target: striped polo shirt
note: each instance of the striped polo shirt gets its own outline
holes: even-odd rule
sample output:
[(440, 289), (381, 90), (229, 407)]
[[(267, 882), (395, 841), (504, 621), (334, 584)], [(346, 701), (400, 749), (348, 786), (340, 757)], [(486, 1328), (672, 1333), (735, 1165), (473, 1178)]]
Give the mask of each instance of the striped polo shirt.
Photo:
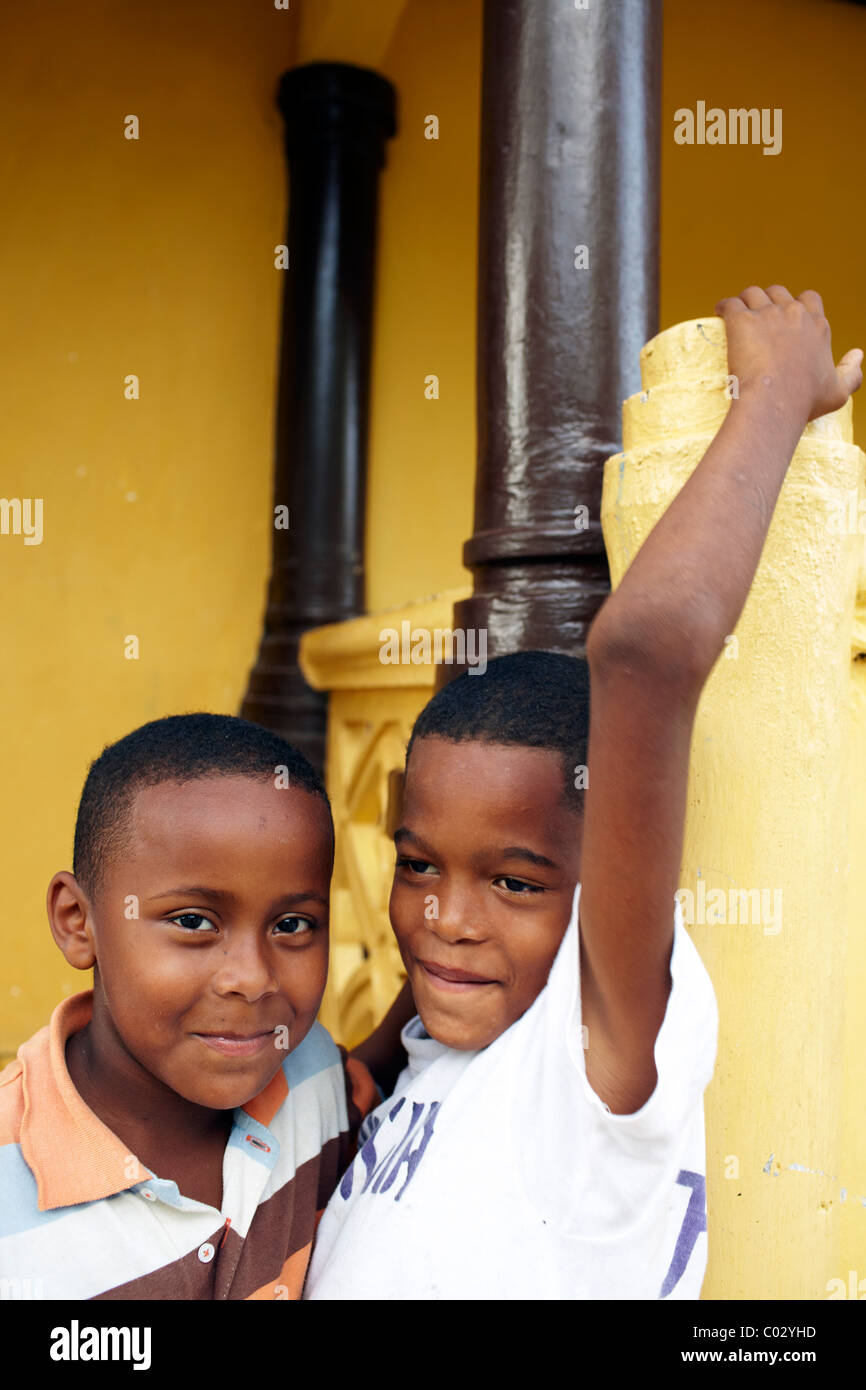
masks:
[(71, 1081), (65, 1059), (66, 1040), (90, 1021), (93, 995), (91, 990), (67, 999), (54, 1010), (49, 1024), (20, 1047), (17, 1058), (0, 1073), (0, 1295), (5, 1298), (66, 1299), (298, 1299), (302, 1290), (317, 1221), (351, 1155), (356, 1127), (377, 1096), (369, 1071), (339, 1048), (319, 1023), (287, 1057), (267, 1087), (235, 1113), (223, 1161), (223, 1210), (183, 1196), (175, 1182), (150, 1173), (85, 1103)]

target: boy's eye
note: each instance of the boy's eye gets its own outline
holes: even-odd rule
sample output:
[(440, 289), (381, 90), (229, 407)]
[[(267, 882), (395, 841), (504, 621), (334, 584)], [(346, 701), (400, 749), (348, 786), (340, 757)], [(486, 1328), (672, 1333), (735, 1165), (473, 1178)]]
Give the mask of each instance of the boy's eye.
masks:
[(411, 872), (423, 875), (429, 870), (435, 873), (435, 867), (426, 861), (397, 856), (397, 867), (403, 867), (408, 868)]
[(533, 885), (519, 879), (508, 876), (500, 876), (498, 879), (494, 880), (494, 884), (502, 884), (506, 887), (507, 891), (522, 895), (543, 892), (543, 888), (538, 885)]
[(305, 935), (315, 930), (315, 924), (308, 919), (295, 916), (291, 916), (283, 919), (277, 924), (277, 928), (285, 928), (285, 931), (279, 933), (293, 936), (300, 936)]
[(192, 912), (181, 914), (169, 920), (185, 929), (192, 931), (200, 930), (199, 924), (205, 923), (208, 926), (213, 926), (212, 922), (201, 914)]

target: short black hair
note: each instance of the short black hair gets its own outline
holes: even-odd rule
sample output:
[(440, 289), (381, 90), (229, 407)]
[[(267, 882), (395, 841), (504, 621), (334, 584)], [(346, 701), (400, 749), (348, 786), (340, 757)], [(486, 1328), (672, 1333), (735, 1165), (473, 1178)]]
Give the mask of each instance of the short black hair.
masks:
[(590, 684), (588, 663), (583, 659), (559, 653), (531, 650), (491, 658), (482, 674), (467, 670), (440, 689), (416, 718), (407, 749), (406, 768), (415, 741), (434, 735), (453, 742), (473, 740), (550, 750), (560, 757), (564, 780), (564, 800), (570, 809), (582, 815), (586, 777), (577, 777), (578, 770), (587, 766)]
[(211, 776), (245, 775), (254, 778), (274, 778), (279, 768), (286, 768), (289, 786), (297, 786), (320, 798), (326, 806), (333, 844), (333, 822), (329, 801), (321, 779), (306, 758), (281, 736), (243, 719), (227, 715), (201, 712), (166, 717), (147, 723), (107, 747), (91, 765), (80, 797), (74, 837), (73, 873), (91, 898), (102, 882), (106, 863), (128, 846), (130, 815), (134, 798), (141, 788), (165, 782), (184, 782)]

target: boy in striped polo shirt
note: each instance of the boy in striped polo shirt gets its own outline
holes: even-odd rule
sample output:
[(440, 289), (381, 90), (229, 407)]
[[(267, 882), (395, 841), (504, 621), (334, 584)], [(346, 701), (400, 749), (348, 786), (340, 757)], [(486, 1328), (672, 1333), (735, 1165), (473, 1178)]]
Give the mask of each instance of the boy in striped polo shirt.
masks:
[(300, 1297), (316, 1221), (348, 1160), (358, 1122), (376, 1096), (367, 1067), (339, 1050), (316, 1019), (327, 975), (329, 886), (333, 857), (333, 825), (325, 790), (307, 761), (282, 739), (245, 721), (207, 713), (156, 720), (107, 748), (91, 767), (82, 794), (75, 834), (74, 873), (58, 872), (49, 883), (47, 907), (53, 936), (71, 967), (94, 970), (94, 990), (66, 999), (0, 1076), (0, 1279), (27, 1297), (54, 1299), (294, 1299)]

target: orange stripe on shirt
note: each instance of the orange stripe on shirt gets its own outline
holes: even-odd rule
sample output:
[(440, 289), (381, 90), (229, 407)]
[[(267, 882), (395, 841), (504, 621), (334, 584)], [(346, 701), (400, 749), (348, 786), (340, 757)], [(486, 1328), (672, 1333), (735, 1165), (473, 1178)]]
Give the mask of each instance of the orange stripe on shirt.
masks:
[(277, 1279), (258, 1289), (248, 1296), (246, 1301), (257, 1300), (276, 1300), (295, 1301), (300, 1299), (312, 1248), (311, 1242), (293, 1254), (284, 1264)]

